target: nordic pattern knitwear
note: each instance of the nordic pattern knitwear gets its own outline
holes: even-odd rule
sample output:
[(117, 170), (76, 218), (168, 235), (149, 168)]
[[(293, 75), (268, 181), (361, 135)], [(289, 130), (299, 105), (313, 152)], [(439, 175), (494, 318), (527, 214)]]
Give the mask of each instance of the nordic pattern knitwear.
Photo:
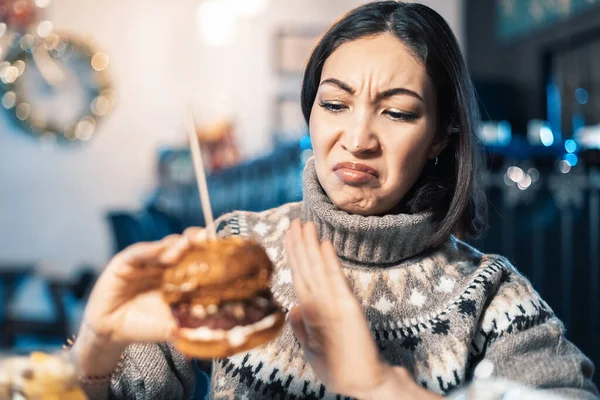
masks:
[[(321, 238), (332, 240), (350, 285), (363, 308), (383, 358), (393, 365), (404, 366), (421, 385), (439, 394), (445, 394), (471, 381), (475, 367), (484, 359), (494, 364), (493, 376), (518, 382), (573, 399), (595, 399), (598, 393), (590, 379), (594, 366), (577, 348), (565, 339), (563, 325), (522, 275), (504, 257), (483, 254), (455, 238), (451, 238), (437, 249), (428, 249), (427, 244), (435, 229), (429, 215), (388, 215), (380, 217), (366, 217), (349, 214), (335, 208), (318, 183), (313, 163), (309, 161), (303, 177), (304, 202), (289, 204), (262, 213), (234, 212), (218, 219), (219, 236), (238, 235), (255, 238), (263, 244), (276, 267), (271, 284), (276, 299), (288, 311), (296, 302), (283, 242), (291, 220), (298, 218), (315, 222)], [(328, 391), (312, 372), (290, 328), (286, 323), (279, 337), (265, 346), (230, 358), (213, 361), (211, 384), (213, 399), (338, 399), (342, 397)], [(166, 355), (155, 350), (156, 345), (136, 345), (128, 348), (125, 371), (113, 380), (113, 398), (129, 398), (125, 394), (138, 393), (134, 398), (185, 398), (190, 390), (191, 363), (182, 361), (181, 355), (169, 347), (171, 363), (163, 361)]]

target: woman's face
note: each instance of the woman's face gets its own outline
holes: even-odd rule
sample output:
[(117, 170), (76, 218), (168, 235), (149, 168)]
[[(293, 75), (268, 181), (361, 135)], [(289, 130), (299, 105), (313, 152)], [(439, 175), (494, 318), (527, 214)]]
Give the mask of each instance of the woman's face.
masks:
[(389, 33), (348, 42), (341, 46), (329, 56), (323, 67), (319, 89), (312, 110), (309, 125), (318, 178), (327, 195), (337, 207), (350, 213), (364, 215), (376, 215), (385, 213), (397, 205), (417, 180), (428, 159), (434, 159), (444, 147), (444, 143), (435, 141), (437, 124), (436, 109), (436, 93), (423, 64), (414, 57), (403, 43)]

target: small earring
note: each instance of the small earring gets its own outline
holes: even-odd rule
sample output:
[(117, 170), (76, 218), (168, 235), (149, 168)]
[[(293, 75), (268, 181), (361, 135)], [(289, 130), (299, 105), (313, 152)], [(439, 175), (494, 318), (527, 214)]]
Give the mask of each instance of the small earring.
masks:
[(435, 158), (435, 162), (434, 166), (437, 166), (439, 161), (437, 155)]

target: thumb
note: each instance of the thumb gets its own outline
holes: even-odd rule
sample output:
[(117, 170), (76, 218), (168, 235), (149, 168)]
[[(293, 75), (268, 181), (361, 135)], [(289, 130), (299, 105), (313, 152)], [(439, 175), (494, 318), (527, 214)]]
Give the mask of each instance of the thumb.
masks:
[(302, 313), (300, 306), (295, 306), (288, 312), (287, 318), (294, 333), (296, 337), (300, 343), (302, 347), (305, 347), (308, 341), (308, 334), (303, 320)]
[(128, 264), (133, 264), (142, 263), (154, 260), (164, 249), (165, 243), (163, 242), (139, 242), (128, 247), (119, 253), (118, 256), (122, 261)]

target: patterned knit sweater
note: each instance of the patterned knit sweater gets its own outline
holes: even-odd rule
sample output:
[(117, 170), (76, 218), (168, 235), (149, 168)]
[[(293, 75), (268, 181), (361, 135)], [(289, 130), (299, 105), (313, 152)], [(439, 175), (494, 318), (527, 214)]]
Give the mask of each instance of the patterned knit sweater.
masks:
[[(436, 393), (445, 394), (471, 381), (475, 367), (484, 359), (493, 365), (492, 376), (518, 382), (573, 399), (595, 399), (598, 392), (590, 380), (594, 366), (576, 347), (565, 339), (563, 325), (522, 275), (503, 257), (483, 254), (455, 238), (451, 238), (442, 246), (434, 250), (427, 248), (428, 239), (436, 229), (428, 214), (414, 215), (357, 216), (345, 213), (334, 206), (319, 185), (313, 163), (309, 161), (303, 177), (304, 202), (289, 204), (261, 213), (237, 212), (221, 217), (217, 223), (220, 236), (239, 235), (256, 238), (265, 246), (276, 267), (272, 282), (275, 298), (288, 311), (296, 302), (283, 242), (291, 220), (297, 217), (315, 222), (321, 238), (332, 240), (350, 285), (362, 306), (382, 355), (390, 364), (404, 366), (421, 385)], [(213, 361), (210, 396), (214, 399), (337, 399), (342, 397), (328, 391), (314, 375), (290, 327), (286, 325), (277, 339), (262, 347), (230, 358)], [(191, 365), (171, 345), (132, 345), (126, 352), (126, 367), (121, 375), (114, 377), (111, 387), (111, 398), (161, 399), (189, 398), (193, 381)]]

